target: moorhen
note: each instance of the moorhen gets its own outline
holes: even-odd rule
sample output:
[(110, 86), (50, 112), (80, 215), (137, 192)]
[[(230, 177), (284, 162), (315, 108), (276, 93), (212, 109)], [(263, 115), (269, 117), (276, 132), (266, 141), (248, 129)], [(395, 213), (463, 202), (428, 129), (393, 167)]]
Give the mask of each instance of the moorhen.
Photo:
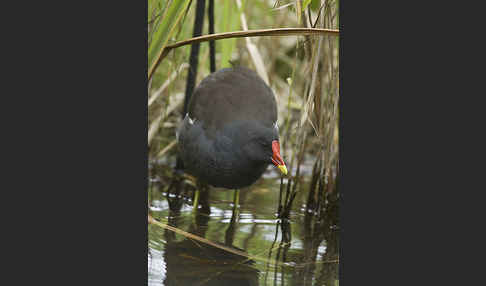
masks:
[(250, 185), (260, 178), (269, 164), (273, 163), (286, 176), (287, 169), (280, 153), (279, 138), (277, 122), (277, 107), (273, 92), (266, 84), (254, 71), (241, 67), (223, 69), (215, 72), (203, 79), (193, 93), (188, 106), (188, 112), (177, 130), (177, 135), (179, 154), (184, 166), (185, 171), (211, 186), (233, 189), (239, 189)]

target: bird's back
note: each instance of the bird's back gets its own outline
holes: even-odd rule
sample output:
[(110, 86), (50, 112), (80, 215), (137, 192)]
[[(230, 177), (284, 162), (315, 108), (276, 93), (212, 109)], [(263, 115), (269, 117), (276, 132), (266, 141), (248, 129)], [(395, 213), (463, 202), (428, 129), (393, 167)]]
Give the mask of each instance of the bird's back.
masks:
[(213, 130), (221, 130), (225, 124), (242, 120), (254, 120), (266, 127), (270, 127), (277, 121), (277, 108), (275, 98), (272, 91), (265, 83), (255, 72), (245, 68), (239, 67), (237, 68), (229, 68), (220, 70), (208, 76), (199, 84), (191, 98), (189, 105), (189, 114), (190, 118), (202, 121), (204, 126)]

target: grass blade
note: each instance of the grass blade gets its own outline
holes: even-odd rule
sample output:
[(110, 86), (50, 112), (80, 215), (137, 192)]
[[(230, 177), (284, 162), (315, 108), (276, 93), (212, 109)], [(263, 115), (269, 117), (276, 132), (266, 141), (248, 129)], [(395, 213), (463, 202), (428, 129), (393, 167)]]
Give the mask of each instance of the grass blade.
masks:
[(156, 66), (154, 62), (156, 58), (160, 57), (161, 53), (163, 52), (168, 41), (182, 17), (187, 7), (191, 0), (174, 0), (168, 8), (167, 13), (164, 18), (154, 32), (152, 40), (149, 48), (148, 49), (148, 63), (150, 67), (149, 74), (150, 76), (154, 71)]

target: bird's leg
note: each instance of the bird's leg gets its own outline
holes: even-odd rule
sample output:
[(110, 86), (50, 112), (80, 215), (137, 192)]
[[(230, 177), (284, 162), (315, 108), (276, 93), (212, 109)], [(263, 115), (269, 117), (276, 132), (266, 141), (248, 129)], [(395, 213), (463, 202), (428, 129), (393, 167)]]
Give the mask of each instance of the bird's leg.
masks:
[(282, 210), (282, 200), (281, 202), (283, 187), (283, 177), (281, 177), (280, 189), (279, 193), (279, 197), (278, 202), (279, 200), (278, 211), (278, 218), (282, 217), (281, 216)]
[(198, 206), (200, 191), (198, 186), (197, 189), (195, 191), (193, 203), (193, 211), (196, 211), (198, 207)]
[(239, 189), (235, 189), (234, 197), (233, 201), (234, 205), (233, 210), (233, 215), (232, 217), (236, 219), (239, 215), (239, 197), (240, 191)]
[(206, 184), (199, 180), (196, 180), (196, 187), (194, 195), (193, 206), (193, 211), (195, 212), (198, 208), (199, 201), (200, 197), (200, 193), (201, 191), (205, 192), (207, 191), (207, 187)]
[(239, 191), (241, 190), (237, 189), (236, 188), (234, 195), (234, 201), (235, 207), (238, 207), (239, 203)]
[(234, 236), (235, 232), (239, 215), (239, 207), (238, 209), (239, 201), (239, 189), (235, 189), (233, 203), (234, 203), (231, 220), (229, 225), (225, 233), (225, 245), (229, 246), (233, 246)]

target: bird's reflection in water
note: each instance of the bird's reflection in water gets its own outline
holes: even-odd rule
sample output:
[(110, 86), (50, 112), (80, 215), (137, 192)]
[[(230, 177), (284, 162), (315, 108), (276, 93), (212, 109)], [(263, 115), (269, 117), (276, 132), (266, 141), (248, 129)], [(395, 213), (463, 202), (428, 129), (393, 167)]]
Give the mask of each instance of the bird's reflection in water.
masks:
[[(253, 267), (254, 261), (244, 257), (189, 238), (186, 238), (181, 241), (176, 241), (174, 232), (166, 229), (165, 234), (166, 243), (164, 254), (164, 258), (166, 265), (166, 277), (163, 284), (167, 286), (203, 285), (220, 286), (227, 285), (235, 286), (258, 285), (259, 271)], [(188, 232), (201, 237), (205, 238), (210, 219), (209, 194), (207, 187), (200, 190), (200, 207), (196, 210), (195, 218), (189, 226)], [(233, 249), (244, 252), (245, 250), (232, 246), (237, 222), (237, 214), (234, 209), (230, 223), (225, 233), (224, 241), (224, 245)], [(180, 206), (176, 199), (170, 203), (169, 225), (177, 228)], [(177, 181), (174, 185), (174, 193), (180, 193), (181, 183)]]

